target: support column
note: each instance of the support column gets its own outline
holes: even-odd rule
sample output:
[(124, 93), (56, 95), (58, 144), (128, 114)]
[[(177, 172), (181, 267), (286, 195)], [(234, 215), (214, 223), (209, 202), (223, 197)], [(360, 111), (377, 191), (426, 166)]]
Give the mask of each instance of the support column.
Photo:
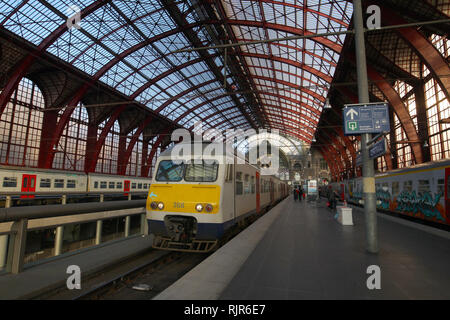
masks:
[(130, 233), (130, 218), (131, 218), (130, 216), (126, 216), (125, 220), (125, 224), (124, 237), (128, 237)]
[[(61, 254), (62, 252), (63, 240), (64, 226), (58, 226), (56, 229), (55, 241), (55, 245), (54, 250), (55, 251), (54, 255), (57, 256)], [(61, 204), (64, 205), (66, 204), (67, 200), (67, 196), (63, 194)]]
[(425, 93), (425, 84), (423, 80), (418, 84), (414, 86), (415, 102), (416, 106), (418, 129), (418, 133), (421, 144), (422, 151), (423, 157), (423, 162), (427, 162), (431, 161), (431, 157), (430, 146), (424, 148), (424, 143), (426, 142), (430, 144), (429, 140), (428, 121), (426, 110)]
[(27, 231), (28, 219), (23, 219), (14, 222), (11, 229), (12, 232), (8, 250), (7, 271), (12, 273), (17, 274), (21, 272), (23, 268), (27, 236)]
[[(369, 156), (369, 149), (366, 144), (372, 139), (372, 134), (363, 134), (361, 138), (361, 146), (363, 165), (363, 182), (364, 204), (366, 235), (366, 250), (371, 253), (378, 253), (377, 219), (374, 168), (374, 161)], [(369, 96), (367, 70), (364, 33), (362, 5), (361, 0), (353, 0), (354, 13), (355, 45), (357, 67), (358, 93), (359, 103), (369, 103)]]
[[(8, 244), (9, 236), (7, 235), (0, 235), (0, 269), (4, 268), (6, 266), (7, 260), (8, 248)], [(5, 207), (6, 208), (10, 208), (11, 206), (11, 196), (6, 196)]]
[[(101, 243), (102, 239), (102, 220), (98, 220), (96, 224), (96, 237), (95, 244), (97, 245)], [(100, 195), (100, 201), (98, 202), (104, 202), (104, 194)]]

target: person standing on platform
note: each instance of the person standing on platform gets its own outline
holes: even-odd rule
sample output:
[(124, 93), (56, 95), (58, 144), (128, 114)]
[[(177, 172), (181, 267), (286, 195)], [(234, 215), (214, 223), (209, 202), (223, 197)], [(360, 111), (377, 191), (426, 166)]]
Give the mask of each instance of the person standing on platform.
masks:
[(299, 192), (297, 187), (295, 187), (293, 192), (294, 194), (294, 201), (296, 202), (297, 201)]
[(302, 200), (303, 194), (304, 192), (302, 187), (300, 187), (299, 190), (299, 197), (300, 203)]

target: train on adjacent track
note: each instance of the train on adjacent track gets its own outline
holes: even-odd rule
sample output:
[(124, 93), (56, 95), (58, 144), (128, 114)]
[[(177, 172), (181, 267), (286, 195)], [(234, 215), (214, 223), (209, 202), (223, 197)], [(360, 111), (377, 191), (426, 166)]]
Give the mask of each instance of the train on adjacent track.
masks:
[[(375, 178), (376, 188), (377, 208), (382, 211), (397, 214), (447, 229), (450, 227), (450, 159), (441, 160), (376, 174)], [(363, 180), (360, 176), (359, 178), (351, 179), (340, 182), (335, 182), (330, 185), (340, 196), (342, 200), (359, 205), (364, 205), (363, 194)]]
[[(204, 156), (201, 161), (196, 151), (191, 150), (191, 145), (187, 147), (192, 153), (183, 160), (173, 160), (171, 148), (159, 155), (156, 165), (157, 170), (152, 181), (147, 202), (147, 216), (149, 232), (155, 235), (153, 247), (161, 249), (184, 251), (207, 252), (213, 250), (222, 239), (237, 226), (250, 222), (263, 212), (289, 195), (289, 185), (275, 176), (263, 175), (260, 168), (247, 162), (245, 158), (231, 150), (227, 150), (223, 156), (214, 156), (214, 160)], [(203, 144), (203, 150), (209, 144)]]
[(13, 202), (26, 202), (29, 204), (45, 204), (54, 198), (59, 198), (58, 193), (78, 195), (78, 197), (83, 197), (91, 195), (106, 194), (117, 194), (126, 195), (126, 194), (140, 191), (146, 193), (150, 186), (150, 178), (110, 175), (94, 173), (70, 172), (59, 170), (54, 170), (31, 168), (8, 166), (0, 166), (0, 200), (4, 200), (6, 195), (11, 195)]

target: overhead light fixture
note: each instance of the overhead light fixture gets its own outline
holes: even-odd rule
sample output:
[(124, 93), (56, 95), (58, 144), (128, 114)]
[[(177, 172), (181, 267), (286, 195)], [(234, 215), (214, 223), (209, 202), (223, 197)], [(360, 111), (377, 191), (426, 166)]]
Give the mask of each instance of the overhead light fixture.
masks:
[(316, 141), (315, 137), (313, 137), (312, 142), (315, 143)]
[(424, 142), (423, 147), (427, 148), (428, 146), (429, 148), (429, 145), (427, 141), (425, 141), (425, 144)]
[(331, 109), (331, 104), (330, 106), (329, 98), (326, 98), (326, 100), (325, 104), (324, 109)]

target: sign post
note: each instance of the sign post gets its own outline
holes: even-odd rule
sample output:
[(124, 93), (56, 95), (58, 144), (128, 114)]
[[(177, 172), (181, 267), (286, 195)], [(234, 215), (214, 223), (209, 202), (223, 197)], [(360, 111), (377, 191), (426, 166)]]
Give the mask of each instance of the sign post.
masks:
[[(374, 161), (369, 156), (369, 152), (367, 144), (371, 139), (371, 133), (362, 133), (361, 138), (361, 148), (363, 167), (363, 182), (364, 204), (366, 235), (366, 250), (371, 253), (378, 253), (378, 248), (377, 222), (376, 209), (375, 179), (374, 177)], [(360, 104), (364, 104), (369, 102), (369, 96), (366, 57), (363, 21), (362, 5), (361, 0), (353, 0), (355, 37), (355, 44), (357, 71), (358, 87), (358, 96)], [(354, 123), (349, 125), (355, 131), (362, 128), (357, 128), (357, 124)], [(349, 114), (349, 117), (353, 116), (356, 119), (355, 111)]]

